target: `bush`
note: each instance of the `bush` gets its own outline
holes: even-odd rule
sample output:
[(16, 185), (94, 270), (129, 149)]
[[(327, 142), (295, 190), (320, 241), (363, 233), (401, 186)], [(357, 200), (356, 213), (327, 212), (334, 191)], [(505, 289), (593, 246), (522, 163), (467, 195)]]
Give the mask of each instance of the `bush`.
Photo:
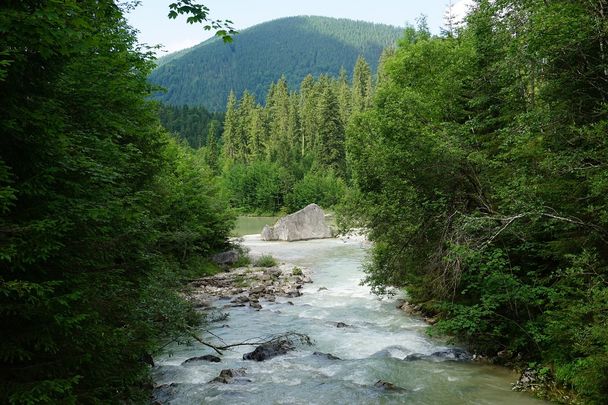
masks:
[(238, 208), (247, 213), (275, 213), (281, 208), (286, 191), (290, 186), (290, 177), (285, 169), (281, 167), (277, 164), (263, 161), (256, 161), (248, 165), (239, 163), (233, 165), (226, 169), (223, 175), (224, 186), (229, 194), (232, 206)]
[(295, 183), (291, 192), (287, 195), (285, 203), (289, 212), (293, 212), (303, 208), (308, 204), (315, 203), (325, 208), (329, 208), (335, 206), (341, 201), (346, 192), (346, 186), (344, 181), (331, 170), (325, 173), (315, 172), (310, 172), (305, 175), (303, 179)]

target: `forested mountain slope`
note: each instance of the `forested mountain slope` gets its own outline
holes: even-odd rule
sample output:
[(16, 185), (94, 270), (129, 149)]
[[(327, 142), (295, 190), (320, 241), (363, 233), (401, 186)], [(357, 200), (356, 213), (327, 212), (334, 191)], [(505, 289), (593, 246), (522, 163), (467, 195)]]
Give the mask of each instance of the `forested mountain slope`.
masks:
[(307, 74), (317, 76), (321, 74), (338, 75), (341, 67), (352, 68), (358, 56), (362, 55), (370, 64), (374, 71), (383, 48), (393, 45), (402, 33), (402, 28), (351, 20), (309, 16), (283, 18), (258, 25), (243, 31), (235, 37), (233, 44), (227, 45), (217, 38), (206, 41), (178, 55), (168, 55), (160, 60), (159, 64), (150, 77), (151, 81), (166, 88), (167, 92), (157, 97), (165, 103), (175, 105), (202, 105), (212, 111), (223, 111), (230, 89), (238, 95), (247, 88), (259, 100), (264, 100), (269, 85), (284, 75), (290, 88), (296, 88)]

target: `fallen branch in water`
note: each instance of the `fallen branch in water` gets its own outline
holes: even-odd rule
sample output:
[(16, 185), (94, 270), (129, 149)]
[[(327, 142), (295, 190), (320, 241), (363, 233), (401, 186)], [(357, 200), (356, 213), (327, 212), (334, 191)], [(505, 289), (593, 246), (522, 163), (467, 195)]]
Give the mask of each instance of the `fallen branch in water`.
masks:
[(226, 344), (221, 346), (215, 345), (205, 341), (198, 336), (192, 329), (190, 332), (190, 337), (203, 345), (212, 349), (220, 355), (224, 355), (222, 351), (235, 347), (242, 346), (254, 346), (273, 343), (275, 342), (286, 341), (293, 345), (297, 343), (305, 345), (312, 345), (313, 341), (308, 335), (295, 332), (287, 332), (280, 334), (263, 337), (257, 337), (248, 339), (238, 343)]

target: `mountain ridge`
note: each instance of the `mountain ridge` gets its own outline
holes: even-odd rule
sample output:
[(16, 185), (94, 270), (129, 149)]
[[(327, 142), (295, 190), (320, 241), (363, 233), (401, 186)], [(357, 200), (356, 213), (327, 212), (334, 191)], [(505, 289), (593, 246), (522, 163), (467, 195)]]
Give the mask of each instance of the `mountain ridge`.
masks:
[(290, 87), (294, 90), (308, 73), (317, 76), (324, 74), (337, 76), (342, 67), (350, 71), (359, 55), (364, 56), (374, 71), (383, 48), (394, 45), (397, 39), (401, 37), (404, 28), (350, 19), (313, 16), (296, 16), (276, 19), (247, 28), (237, 35), (232, 44), (225, 44), (218, 38), (211, 38), (192, 47), (159, 58), (158, 65), (150, 77), (151, 82), (167, 89), (166, 93), (159, 94), (155, 97), (165, 103), (175, 105), (202, 105), (211, 111), (223, 111), (228, 93), (232, 90), (239, 94), (246, 90), (252, 92), (259, 101), (263, 100), (269, 85), (284, 75)]

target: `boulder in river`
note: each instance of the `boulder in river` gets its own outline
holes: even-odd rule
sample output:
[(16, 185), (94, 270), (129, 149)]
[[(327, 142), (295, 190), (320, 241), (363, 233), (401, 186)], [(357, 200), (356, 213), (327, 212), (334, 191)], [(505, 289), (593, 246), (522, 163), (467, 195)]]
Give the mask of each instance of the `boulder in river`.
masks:
[(332, 232), (325, 220), (325, 215), (322, 209), (316, 204), (310, 204), (301, 210), (281, 218), (273, 227), (266, 225), (264, 228), (261, 235), (262, 240), (270, 241), (274, 240), (291, 241), (328, 238), (333, 237)]
[(156, 403), (164, 404), (168, 403), (176, 397), (179, 387), (179, 383), (174, 383), (164, 384), (154, 387), (152, 395), (153, 400), (154, 400), (153, 404)]
[(191, 363), (200, 361), (215, 362), (221, 362), (220, 358), (216, 356), (207, 354), (208, 355), (199, 356), (190, 358), (184, 361), (182, 364), (183, 365)]
[(468, 361), (472, 360), (472, 356), (466, 351), (462, 349), (456, 348), (449, 348), (434, 352), (429, 355), (419, 354), (421, 353), (415, 353), (407, 355), (403, 360), (410, 361), (422, 360), (441, 361)]
[(382, 380), (378, 380), (374, 385), (375, 388), (377, 388), (389, 391), (407, 391), (403, 388), (399, 387), (392, 383)]
[(225, 369), (220, 372), (219, 376), (210, 381), (210, 383), (219, 382), (219, 383), (228, 384), (238, 382), (251, 382), (251, 380), (246, 378), (242, 378), (246, 375), (246, 368), (240, 368), (238, 369)]
[(254, 351), (243, 355), (243, 360), (248, 360), (263, 361), (275, 357), (279, 355), (285, 354), (290, 351), (295, 349), (294, 345), (290, 340), (286, 339), (280, 339), (265, 343), (264, 343), (256, 347)]
[(336, 356), (329, 353), (317, 352), (313, 352), (313, 356), (324, 358), (328, 360), (341, 360), (340, 358)]

